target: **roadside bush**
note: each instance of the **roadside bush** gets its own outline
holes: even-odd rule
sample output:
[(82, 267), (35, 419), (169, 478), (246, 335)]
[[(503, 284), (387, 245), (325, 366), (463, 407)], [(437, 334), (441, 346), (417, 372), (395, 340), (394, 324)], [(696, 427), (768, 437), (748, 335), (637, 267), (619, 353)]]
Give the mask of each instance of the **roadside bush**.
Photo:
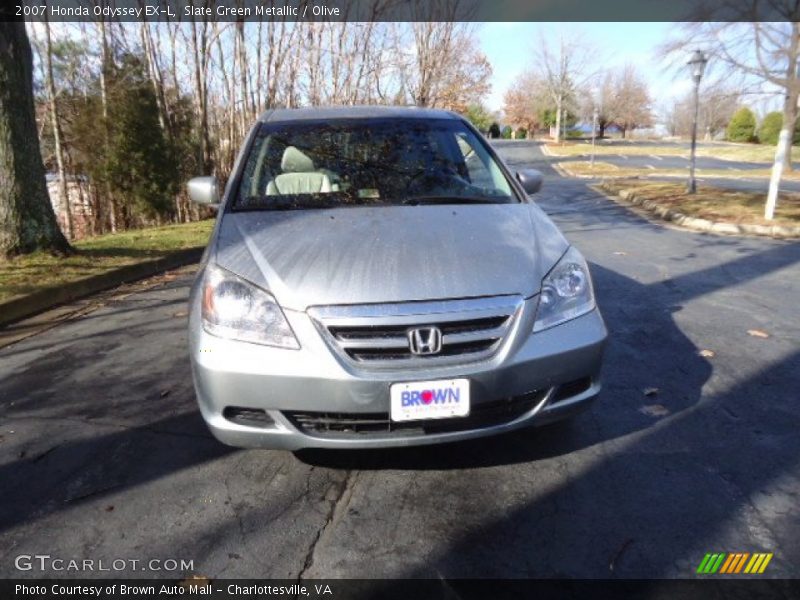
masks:
[(523, 127), (521, 127), (516, 130), (516, 139), (526, 139), (527, 137), (527, 130)]
[(781, 112), (775, 111), (767, 114), (762, 121), (758, 131), (758, 137), (760, 142), (764, 144), (777, 145), (779, 136), (783, 122), (783, 116)]
[(492, 138), (499, 138), (501, 134), (499, 126), (496, 122), (494, 122), (490, 125), (489, 130), (489, 137)]
[(512, 128), (509, 126), (505, 126), (502, 130), (502, 138), (505, 139), (510, 139), (512, 135)]
[(727, 141), (740, 142), (755, 142), (756, 120), (754, 113), (748, 108), (742, 107), (734, 114), (729, 123), (726, 132)]

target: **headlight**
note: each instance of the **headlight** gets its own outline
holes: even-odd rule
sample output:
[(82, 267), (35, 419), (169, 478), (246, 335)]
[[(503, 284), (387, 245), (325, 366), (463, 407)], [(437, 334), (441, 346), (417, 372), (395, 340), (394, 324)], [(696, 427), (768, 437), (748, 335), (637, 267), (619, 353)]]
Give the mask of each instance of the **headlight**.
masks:
[(576, 249), (571, 246), (556, 265), (543, 280), (533, 332), (541, 331), (575, 318), (589, 312), (595, 308), (595, 302), (591, 279), (586, 261)]
[(281, 309), (273, 297), (267, 292), (223, 269), (209, 265), (206, 269), (203, 285), (202, 318), (204, 329), (209, 333), (219, 337), (266, 345), (292, 349), (298, 349), (299, 345)]

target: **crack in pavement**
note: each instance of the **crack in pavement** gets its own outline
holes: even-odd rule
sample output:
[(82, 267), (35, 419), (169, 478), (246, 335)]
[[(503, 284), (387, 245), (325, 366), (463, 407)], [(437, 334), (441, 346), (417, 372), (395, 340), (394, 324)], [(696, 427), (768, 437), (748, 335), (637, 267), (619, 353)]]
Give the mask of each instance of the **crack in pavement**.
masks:
[(307, 551), (303, 566), (295, 580), (299, 583), (303, 579), (305, 575), (313, 565), (315, 561), (316, 548), (324, 535), (332, 525), (340, 520), (342, 515), (346, 510), (350, 502), (359, 471), (347, 471), (347, 474), (339, 486), (334, 499), (331, 501), (327, 516), (325, 521), (315, 534)]
[(244, 459), (240, 456), (233, 466), (234, 468), (230, 469), (224, 479), (224, 484), (226, 491), (228, 505), (238, 523), (238, 527), (242, 545), (244, 546), (245, 544), (246, 533), (243, 518), (240, 512), (238, 505), (235, 503), (231, 493), (230, 480), (232, 473), (240, 472), (240, 466)]

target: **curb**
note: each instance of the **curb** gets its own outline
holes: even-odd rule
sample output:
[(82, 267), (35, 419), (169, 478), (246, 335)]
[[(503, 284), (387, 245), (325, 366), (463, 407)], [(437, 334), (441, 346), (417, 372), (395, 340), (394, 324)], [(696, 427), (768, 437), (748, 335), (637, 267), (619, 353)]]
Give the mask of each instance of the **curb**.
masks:
[(205, 249), (204, 246), (177, 251), (154, 260), (125, 266), (94, 276), (57, 286), (47, 288), (0, 303), (0, 327), (34, 315), (68, 302), (133, 281), (151, 276), (167, 270), (199, 262)]
[[(658, 204), (655, 200), (638, 197), (632, 190), (624, 189), (616, 193), (616, 197), (629, 203), (641, 207), (664, 221), (669, 221), (688, 229), (696, 231), (732, 235), (739, 235), (744, 234), (783, 239), (796, 238), (800, 237), (800, 226), (741, 224), (722, 222), (716, 222), (701, 218), (692, 217)], [(602, 183), (598, 186), (613, 197), (614, 193)]]

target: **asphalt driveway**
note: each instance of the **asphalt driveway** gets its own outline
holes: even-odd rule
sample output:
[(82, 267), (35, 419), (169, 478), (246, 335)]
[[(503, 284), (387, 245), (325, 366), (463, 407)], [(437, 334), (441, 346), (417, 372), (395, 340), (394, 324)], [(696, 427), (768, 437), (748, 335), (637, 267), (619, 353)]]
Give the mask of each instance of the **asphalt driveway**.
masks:
[[(533, 142), (497, 143), (512, 167), (533, 166), (545, 171), (545, 185), (537, 200), (592, 263), (599, 302), (611, 332), (604, 391), (594, 409), (571, 422), (488, 440), (427, 448), (360, 453), (243, 451), (223, 447), (209, 436), (195, 408), (186, 349), (185, 303), (192, 274), (185, 272), (149, 290), (113, 300), (85, 316), (0, 350), (0, 577), (43, 575), (14, 568), (16, 555), (42, 553), (68, 558), (192, 559), (195, 572), (212, 577), (653, 577), (691, 577), (705, 552), (775, 552), (766, 575), (800, 577), (800, 403), (800, 244), (757, 238), (734, 238), (687, 232), (655, 224), (611, 202), (581, 181), (561, 179)], [(166, 576), (175, 574), (125, 571), (116, 575)]]

